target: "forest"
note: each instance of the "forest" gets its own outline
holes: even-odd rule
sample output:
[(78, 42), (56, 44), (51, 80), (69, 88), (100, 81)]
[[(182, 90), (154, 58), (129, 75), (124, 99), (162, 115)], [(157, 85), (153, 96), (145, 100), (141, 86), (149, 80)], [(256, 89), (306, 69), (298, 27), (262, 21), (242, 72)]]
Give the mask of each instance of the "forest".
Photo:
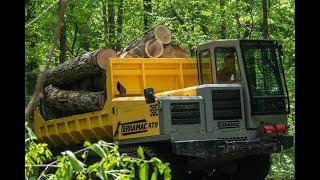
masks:
[[(295, 10), (295, 2), (291, 0), (156, 0), (94, 0), (90, 1), (84, 0), (68, 0), (60, 33), (56, 48), (52, 55), (52, 60), (48, 68), (52, 68), (70, 59), (101, 48), (111, 48), (118, 52), (125, 47), (128, 43), (147, 30), (159, 24), (163, 24), (170, 29), (172, 35), (172, 43), (177, 44), (188, 51), (190, 57), (195, 57), (196, 50), (198, 45), (216, 39), (267, 39), (276, 40), (283, 45), (283, 64), (290, 101), (290, 112), (288, 120), (290, 125), (289, 134), (295, 136)], [(53, 0), (25, 0), (25, 106), (29, 102), (35, 89), (38, 75), (44, 67), (50, 52), (55, 33), (61, 2)], [(272, 166), (267, 179), (295, 179), (295, 152), (294, 147), (281, 153), (272, 154)], [(40, 143), (29, 144), (34, 137), (32, 130), (32, 114), (26, 126), (26, 144), (28, 141), (28, 148), (26, 145), (26, 173), (37, 173), (28, 168), (34, 163), (29, 158), (34, 153), (44, 153), (46, 158), (52, 157), (46, 144)], [(139, 161), (141, 172), (149, 163), (160, 169), (159, 173), (169, 176), (170, 170), (166, 163), (162, 163), (160, 159), (145, 160), (142, 149), (138, 149), (139, 158), (134, 161)], [(116, 158), (118, 146), (103, 142), (93, 144), (87, 143), (87, 148), (90, 148), (99, 154), (101, 147), (108, 147), (112, 156)], [(79, 169), (83, 167), (82, 163), (77, 160), (71, 152), (67, 151), (70, 162)], [(84, 174), (76, 173), (78, 179), (84, 179)], [(63, 173), (70, 170), (61, 168), (59, 174)], [(41, 164), (45, 162), (45, 158), (34, 164)], [(64, 155), (61, 160), (62, 165), (66, 160)], [(118, 172), (109, 171), (118, 177)], [(102, 157), (106, 156), (105, 152)]]

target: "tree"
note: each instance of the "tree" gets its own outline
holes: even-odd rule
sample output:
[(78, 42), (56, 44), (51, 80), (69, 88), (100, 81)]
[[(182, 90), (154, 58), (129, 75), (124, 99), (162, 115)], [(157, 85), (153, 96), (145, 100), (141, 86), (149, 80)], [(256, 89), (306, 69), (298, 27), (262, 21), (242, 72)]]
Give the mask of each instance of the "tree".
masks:
[(221, 28), (220, 26), (221, 30), (220, 29), (221, 36), (220, 34), (221, 39), (225, 39), (226, 37), (226, 17), (225, 4), (225, 0), (220, 0), (221, 20)]
[(107, 1), (108, 17), (108, 38), (109, 42), (108, 46), (114, 49), (115, 45), (115, 40), (116, 36), (115, 31), (116, 27), (115, 29), (115, 0), (109, 0)]
[[(66, 57), (66, 45), (67, 47), (66, 40), (66, 27), (65, 22), (66, 22), (64, 18), (62, 21), (62, 26), (61, 28), (59, 41), (60, 43), (60, 50), (59, 63), (63, 63), (65, 61)], [(59, 2), (59, 10), (61, 6), (61, 2)]]
[(150, 28), (150, 27), (149, 23), (150, 24), (148, 20), (151, 12), (152, 12), (152, 7), (151, 0), (143, 0), (144, 14), (143, 12), (144, 26), (144, 30), (146, 30)]
[(123, 0), (118, 0), (118, 9), (117, 13), (118, 11), (117, 18), (117, 42), (115, 48), (116, 51), (120, 51), (121, 47), (122, 47), (121, 44), (121, 38), (118, 38), (122, 36), (123, 22)]
[(262, 20), (263, 18), (262, 25), (262, 36), (264, 39), (268, 39), (269, 35), (268, 19), (268, 9), (267, 0), (262, 0), (262, 11), (263, 15)]
[(104, 27), (105, 44), (106, 48), (108, 45), (109, 33), (108, 33), (109, 31), (107, 15), (107, 9), (106, 2), (104, 1), (102, 1), (102, 16)]

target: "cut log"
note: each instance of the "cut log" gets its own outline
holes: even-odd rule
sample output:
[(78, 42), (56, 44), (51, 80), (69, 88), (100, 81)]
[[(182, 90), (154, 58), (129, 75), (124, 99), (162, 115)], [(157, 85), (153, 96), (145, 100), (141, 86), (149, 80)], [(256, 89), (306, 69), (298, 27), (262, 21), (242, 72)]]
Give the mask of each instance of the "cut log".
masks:
[(140, 56), (135, 55), (131, 52), (130, 51), (122, 53), (119, 55), (119, 58), (139, 58)]
[(163, 45), (160, 40), (154, 39), (155, 38), (148, 40), (145, 44), (141, 44), (138, 46), (134, 48), (130, 51), (133, 55), (141, 57), (149, 57), (153, 58), (160, 57), (162, 55), (163, 51)]
[(58, 88), (51, 86), (47, 86), (45, 89), (45, 106), (56, 111), (63, 112), (64, 115), (71, 115), (83, 113), (90, 112), (102, 109), (104, 105), (105, 101), (105, 94), (103, 91), (99, 92), (76, 91), (66, 90), (62, 90)]
[(177, 45), (168, 45), (164, 47), (163, 54), (159, 57), (162, 58), (185, 58), (189, 57), (188, 52), (179, 46)]
[(110, 57), (111, 58), (117, 58), (117, 56), (116, 52), (112, 49), (106, 48), (104, 48), (100, 50), (97, 56), (98, 66), (99, 64), (100, 68), (105, 69), (108, 61)]
[(147, 56), (152, 58), (156, 58), (161, 56), (163, 52), (163, 45), (161, 41), (157, 39), (152, 39), (148, 41), (145, 46), (145, 52)]
[(106, 76), (104, 71), (100, 74), (98, 74), (94, 76), (89, 76), (83, 79), (81, 79), (73, 83), (66, 85), (62, 87), (58, 87), (61, 89), (68, 90), (73, 90), (77, 91), (78, 90), (95, 92), (100, 91), (105, 91)]
[(156, 27), (154, 31), (155, 39), (159, 39), (163, 44), (169, 44), (171, 41), (171, 34), (168, 28), (162, 25), (160, 25)]
[(142, 53), (134, 53), (139, 50), (143, 51), (145, 49), (145, 45), (148, 41), (152, 39), (156, 39), (160, 40), (161, 43), (166, 44), (170, 43), (171, 41), (171, 34), (168, 28), (162, 25), (160, 25), (151, 29), (146, 32), (141, 36), (137, 38), (133, 41), (128, 44), (127, 46), (122, 52), (132, 51), (133, 53), (142, 57), (146, 57), (138, 54), (144, 54)]
[(95, 51), (86, 53), (80, 57), (75, 58), (67, 61), (48, 71), (48, 74), (45, 85), (47, 86), (51, 84), (56, 87), (64, 88), (69, 86), (79, 81), (80, 80), (100, 74), (105, 71), (103, 68), (110, 57), (116, 57), (116, 53), (111, 49), (100, 49)]

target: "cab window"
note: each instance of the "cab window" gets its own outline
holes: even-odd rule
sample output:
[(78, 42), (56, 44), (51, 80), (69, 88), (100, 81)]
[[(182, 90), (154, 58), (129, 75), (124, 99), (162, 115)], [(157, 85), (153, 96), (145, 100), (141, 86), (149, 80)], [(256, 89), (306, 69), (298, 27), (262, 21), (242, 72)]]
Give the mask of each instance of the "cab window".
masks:
[(200, 51), (199, 59), (200, 71), (201, 80), (201, 84), (212, 84), (212, 78), (211, 61), (211, 57), (210, 50), (208, 49), (206, 50), (204, 50)]
[(215, 50), (216, 74), (217, 72), (217, 83), (228, 83), (239, 82), (241, 79), (237, 54), (235, 47), (216, 47)]

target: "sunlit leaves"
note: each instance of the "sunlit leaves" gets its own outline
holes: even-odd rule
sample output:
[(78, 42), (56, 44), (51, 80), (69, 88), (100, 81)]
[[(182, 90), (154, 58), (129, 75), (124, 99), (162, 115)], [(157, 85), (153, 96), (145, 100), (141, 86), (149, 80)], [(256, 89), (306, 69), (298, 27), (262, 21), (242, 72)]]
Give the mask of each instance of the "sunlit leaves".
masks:
[(52, 158), (52, 154), (50, 150), (48, 149), (47, 144), (41, 143), (37, 143), (33, 141), (29, 143), (25, 150), (25, 163), (28, 165), (25, 170), (27, 176), (33, 176), (36, 172), (35, 170), (38, 168), (34, 167), (33, 166), (38, 164), (42, 164), (51, 160)]
[(74, 170), (75, 169), (76, 171), (80, 171), (84, 168), (84, 164), (76, 158), (74, 154), (70, 151), (66, 151), (66, 155), (68, 156), (68, 160), (69, 160)]
[[(103, 141), (101, 141), (92, 144), (86, 141), (85, 146), (89, 147), (92, 151), (101, 157), (101, 160), (87, 165), (77, 158), (77, 154), (67, 150), (61, 153), (61, 155), (57, 156), (57, 161), (52, 164), (56, 169), (55, 173), (51, 174), (43, 174), (41, 175), (48, 178), (50, 177), (54, 179), (62, 179), (69, 180), (74, 178), (82, 180), (91, 177), (96, 176), (103, 180), (112, 179), (131, 179), (138, 176), (140, 180), (156, 179), (160, 176), (163, 176), (167, 180), (171, 180), (171, 170), (168, 163), (164, 163), (158, 158), (154, 157), (149, 160), (146, 159), (143, 148), (138, 146), (137, 151), (137, 155), (141, 158), (136, 158), (128, 156), (119, 152), (119, 146), (112, 143), (107, 143)], [(45, 159), (40, 158), (40, 160), (34, 162), (26, 161), (26, 176), (30, 178), (34, 168), (29, 164), (38, 164), (43, 163)], [(34, 141), (32, 147), (36, 150), (37, 154), (44, 154), (48, 150), (46, 144), (36, 144)], [(149, 167), (153, 167), (154, 171), (149, 175)], [(32, 155), (33, 150), (26, 153), (28, 156)], [(87, 151), (83, 149), (85, 156), (87, 156)], [(135, 174), (135, 169), (137, 170), (138, 174)], [(52, 157), (51, 152), (48, 157)], [(40, 155), (33, 157), (36, 159)], [(25, 160), (33, 159), (29, 157)]]

